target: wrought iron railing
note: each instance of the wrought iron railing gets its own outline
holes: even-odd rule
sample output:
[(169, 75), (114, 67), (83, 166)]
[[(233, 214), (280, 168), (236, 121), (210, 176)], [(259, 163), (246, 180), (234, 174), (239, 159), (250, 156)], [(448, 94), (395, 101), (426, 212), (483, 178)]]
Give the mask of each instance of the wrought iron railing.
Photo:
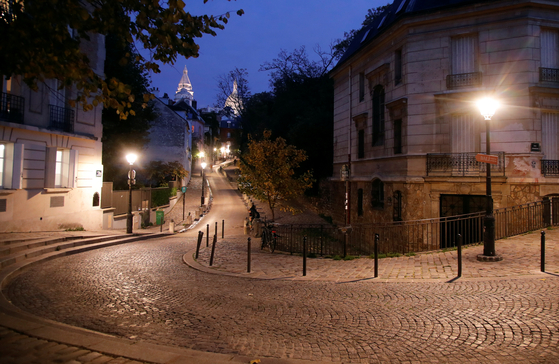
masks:
[(72, 133), (74, 130), (74, 110), (66, 108), (53, 105), (49, 105), (50, 115), (50, 128), (53, 129)]
[[(480, 176), (485, 174), (487, 163), (479, 162), (475, 159), (478, 153), (429, 153), (427, 156), (426, 164), (427, 176)], [(491, 154), (498, 156), (498, 165), (491, 165), (491, 173), (495, 176), (505, 176), (505, 152), (496, 152)]]
[(447, 89), (454, 89), (463, 87), (482, 86), (482, 72), (473, 72), (471, 73), (453, 74), (447, 75), (446, 81)]
[(23, 97), (18, 96), (11, 94), (2, 92), (2, 95), (0, 105), (0, 120), (11, 122), (19, 123), (23, 123), (24, 119), (24, 109), (25, 101)]
[(540, 82), (559, 82), (559, 69), (552, 68), (548, 68), (540, 67), (539, 70), (539, 74)]
[(541, 171), (543, 176), (546, 177), (559, 177), (559, 160), (541, 160)]
[[(277, 232), (276, 249), (294, 254), (303, 252), (303, 239), (307, 237), (307, 253), (323, 256), (348, 255), (369, 255), (373, 254), (375, 235), (379, 236), (379, 253), (393, 253), (404, 254), (456, 247), (458, 233), (463, 237), (463, 244), (475, 244), (483, 242), (483, 222), (485, 211), (471, 214), (441, 218), (388, 223), (352, 225), (351, 230), (330, 225), (275, 225), (263, 228)], [(500, 239), (559, 224), (559, 198), (555, 198), (521, 205), (494, 210), (496, 239)]]

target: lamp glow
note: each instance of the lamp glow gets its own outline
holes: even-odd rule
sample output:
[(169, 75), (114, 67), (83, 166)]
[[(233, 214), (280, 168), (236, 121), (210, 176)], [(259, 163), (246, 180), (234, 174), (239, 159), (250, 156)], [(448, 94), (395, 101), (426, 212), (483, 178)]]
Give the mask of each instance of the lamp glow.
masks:
[(477, 101), (477, 106), (480, 111), (481, 115), (486, 119), (484, 120), (491, 120), (492, 116), (494, 115), (496, 110), (499, 106), (499, 102), (497, 100), (487, 97), (486, 97)]
[(131, 154), (126, 155), (126, 159), (130, 165), (134, 165), (133, 164), (137, 159), (137, 155), (133, 153), (129, 153)]

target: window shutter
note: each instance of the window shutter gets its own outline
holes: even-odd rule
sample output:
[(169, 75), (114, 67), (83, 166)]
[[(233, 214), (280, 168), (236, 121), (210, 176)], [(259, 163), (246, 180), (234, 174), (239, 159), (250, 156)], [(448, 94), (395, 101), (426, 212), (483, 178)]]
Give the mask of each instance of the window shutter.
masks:
[(474, 36), (470, 35), (464, 36), (456, 37), (452, 39), (452, 74), (458, 74), (471, 73), (476, 72), (475, 65), (475, 59), (476, 53), (475, 40)]
[(24, 144), (20, 143), (15, 143), (13, 147), (13, 158), (12, 175), (11, 188), (16, 189), (23, 189), (23, 171), (24, 149)]
[(542, 151), (544, 155), (544, 160), (559, 160), (559, 147), (558, 143), (559, 135), (559, 114), (555, 113), (542, 113)]
[(77, 186), (78, 168), (78, 150), (70, 150), (69, 153), (69, 169), (68, 176), (69, 178), (68, 183), (68, 187), (71, 188), (76, 188)]
[(46, 147), (45, 168), (45, 179), (44, 188), (55, 188), (55, 177), (56, 161), (57, 147)]
[(541, 66), (545, 68), (559, 68), (559, 59), (558, 55), (559, 51), (559, 32), (554, 30), (542, 30), (541, 35)]

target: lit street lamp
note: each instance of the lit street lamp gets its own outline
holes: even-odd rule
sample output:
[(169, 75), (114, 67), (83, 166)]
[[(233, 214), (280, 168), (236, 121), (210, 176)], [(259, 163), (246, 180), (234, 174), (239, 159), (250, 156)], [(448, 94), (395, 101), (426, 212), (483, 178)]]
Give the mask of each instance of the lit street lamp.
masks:
[[(491, 164), (487, 163), (486, 166), (486, 214), (484, 218), (484, 225), (485, 229), (484, 236), (484, 250), (482, 255), (478, 255), (478, 260), (486, 260), (495, 261), (502, 260), (502, 257), (497, 255), (495, 251), (495, 218), (493, 212), (493, 203), (491, 187)], [(499, 104), (496, 100), (489, 98), (484, 98), (476, 102), (482, 116), (483, 116), (486, 121), (486, 155), (490, 155), (491, 151), (490, 146), (490, 123), (491, 119), (499, 105)]]
[(135, 184), (135, 172), (132, 168), (133, 164), (137, 158), (136, 154), (131, 153), (125, 156), (130, 165), (128, 174), (129, 196), (129, 202), (127, 218), (127, 233), (130, 234), (132, 233), (132, 224), (133, 226), (132, 217), (132, 190), (131, 188), (132, 184)]
[(202, 187), (201, 202), (201, 206), (203, 206), (205, 201), (204, 190), (205, 190), (204, 185), (205, 185), (204, 176), (204, 170), (207, 164), (205, 163), (207, 162), (203, 162), (201, 163), (202, 171)]

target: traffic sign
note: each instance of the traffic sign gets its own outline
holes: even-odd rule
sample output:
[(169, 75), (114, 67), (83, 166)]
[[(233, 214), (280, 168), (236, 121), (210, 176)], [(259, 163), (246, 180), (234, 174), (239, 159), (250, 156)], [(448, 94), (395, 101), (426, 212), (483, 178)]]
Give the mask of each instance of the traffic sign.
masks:
[(477, 154), (476, 157), (476, 161), (484, 163), (490, 163), (488, 164), (498, 165), (498, 156), (494, 155), (481, 154)]

